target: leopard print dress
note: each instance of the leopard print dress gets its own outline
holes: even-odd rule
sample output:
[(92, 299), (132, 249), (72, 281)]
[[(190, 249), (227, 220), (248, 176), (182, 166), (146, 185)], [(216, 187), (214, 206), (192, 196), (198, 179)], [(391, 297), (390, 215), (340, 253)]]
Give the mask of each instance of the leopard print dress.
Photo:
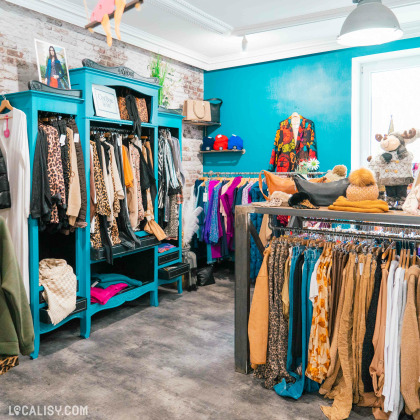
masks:
[(100, 164), (98, 153), (95, 142), (91, 141), (90, 143), (92, 151), (93, 160), (94, 176), (94, 182), (97, 202), (96, 207), (96, 211), (94, 217), (94, 231), (91, 235), (91, 241), (93, 248), (98, 249), (103, 247), (100, 232), (100, 220), (99, 215), (110, 217), (111, 213), (111, 208), (110, 208), (104, 180), (103, 175)]
[(50, 223), (59, 223), (59, 217), (57, 204), (64, 206), (66, 205), (66, 196), (62, 162), (58, 131), (54, 127), (41, 124), (38, 126), (43, 129), (46, 134), (48, 146), (47, 167), (47, 171), (52, 199), (56, 198), (57, 201), (53, 200)]
[(284, 277), (285, 263), (289, 254), (289, 250), (287, 244), (281, 243), (278, 239), (274, 239), (268, 263), (269, 275), (269, 320), (268, 343), (267, 360), (265, 365), (259, 365), (255, 371), (256, 378), (265, 379), (264, 387), (270, 389), (284, 378), (288, 383), (294, 379), (288, 374), (286, 365), (287, 361), (288, 335), (288, 323), (283, 311), (283, 306), (281, 294), (283, 287), (285, 281), (289, 281)]

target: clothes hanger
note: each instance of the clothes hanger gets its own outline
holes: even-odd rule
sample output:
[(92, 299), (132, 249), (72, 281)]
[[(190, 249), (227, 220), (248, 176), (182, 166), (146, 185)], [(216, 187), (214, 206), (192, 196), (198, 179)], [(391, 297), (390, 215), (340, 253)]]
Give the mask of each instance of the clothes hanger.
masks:
[[(0, 113), (1, 113), (6, 109), (13, 111), (13, 108), (9, 101), (4, 95), (0, 95), (4, 98), (3, 99), (0, 105)], [(12, 118), (12, 116), (6, 115), (7, 116), (0, 117), (0, 119), (8, 119)]]

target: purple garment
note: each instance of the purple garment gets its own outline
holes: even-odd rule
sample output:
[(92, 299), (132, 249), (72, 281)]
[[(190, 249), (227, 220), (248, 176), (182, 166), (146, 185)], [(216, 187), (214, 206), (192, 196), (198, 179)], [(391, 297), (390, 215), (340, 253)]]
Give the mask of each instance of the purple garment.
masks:
[[(216, 222), (218, 226), (218, 235), (219, 239), (218, 243), (211, 243), (212, 258), (221, 258), (222, 256), (222, 252), (220, 239), (223, 235), (223, 232), (220, 211), (220, 201), (222, 185), (219, 186), (221, 187), (217, 189), (217, 194), (213, 194), (213, 200), (213, 204), (216, 205)], [(218, 201), (214, 204), (214, 199)]]
[(209, 182), (208, 193), (207, 202), (208, 200), (207, 208), (207, 212), (205, 216), (205, 219), (203, 231), (203, 237), (204, 241), (208, 244), (210, 243), (210, 238), (211, 216), (211, 212), (213, 195), (213, 191), (215, 186), (220, 181), (214, 180)]
[(228, 248), (232, 251), (234, 232), (234, 217), (232, 211), (234, 196), (234, 192), (236, 188), (240, 183), (242, 179), (241, 177), (236, 177), (228, 188), (225, 194), (221, 195), (221, 201), (223, 205), (225, 212), (227, 216), (226, 225), (226, 232)]
[(129, 286), (125, 283), (119, 283), (117, 284), (111, 285), (104, 289), (99, 287), (95, 287), (91, 288), (91, 303), (98, 303), (103, 305), (107, 303), (111, 298), (117, 294), (122, 290)]

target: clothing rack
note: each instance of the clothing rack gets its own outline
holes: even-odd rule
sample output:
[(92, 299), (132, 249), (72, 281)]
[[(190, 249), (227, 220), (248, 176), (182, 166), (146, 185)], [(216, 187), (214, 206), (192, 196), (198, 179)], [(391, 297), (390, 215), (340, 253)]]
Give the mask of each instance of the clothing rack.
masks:
[(133, 132), (134, 131), (126, 128), (122, 128), (104, 127), (91, 125), (91, 132), (101, 132), (105, 133), (110, 132), (118, 134), (132, 134)]
[(281, 231), (285, 234), (291, 232), (299, 234), (303, 233), (316, 234), (321, 234), (329, 236), (338, 237), (369, 239), (385, 240), (406, 241), (415, 242), (416, 240), (420, 242), (420, 229), (417, 233), (417, 236), (413, 236), (405, 237), (399, 235), (395, 235), (383, 233), (372, 234), (368, 233), (362, 232), (341, 230), (328, 229), (320, 228), (322, 229), (317, 229), (309, 227), (281, 227), (273, 226), (270, 221), (269, 226), (271, 230), (277, 231)]
[[(251, 236), (255, 241), (260, 252), (264, 251), (258, 232), (251, 220), (251, 214), (265, 214), (273, 216), (292, 216), (287, 227), (270, 227), (276, 230), (283, 229), (284, 232), (303, 233), (318, 233), (338, 237), (342, 236), (365, 239), (394, 240), (404, 242), (420, 242), (419, 238), (413, 236), (413, 231), (420, 235), (420, 218), (396, 211), (391, 211), (387, 213), (368, 213), (340, 212), (332, 211), (322, 207), (317, 210), (305, 210), (288, 207), (276, 207), (258, 206), (252, 204), (243, 206), (236, 206), (235, 211), (235, 354), (235, 371), (247, 374), (251, 371), (249, 356), (248, 325), (250, 306), (250, 252)], [(361, 231), (346, 232), (342, 230), (307, 228), (303, 226), (303, 221), (311, 221), (329, 223), (342, 223), (373, 227), (379, 227), (391, 229), (399, 229), (402, 233), (388, 235), (383, 232), (368, 233)]]
[[(218, 172), (210, 171), (208, 172), (203, 172), (203, 176), (211, 177), (216, 176), (216, 177), (221, 176), (227, 176), (234, 175), (232, 176), (249, 175), (255, 175), (259, 176), (260, 172)], [(273, 172), (274, 175), (279, 175), (290, 176), (295, 175), (298, 173), (294, 172)], [(326, 172), (311, 172), (306, 175), (308, 175), (321, 176), (326, 174)]]

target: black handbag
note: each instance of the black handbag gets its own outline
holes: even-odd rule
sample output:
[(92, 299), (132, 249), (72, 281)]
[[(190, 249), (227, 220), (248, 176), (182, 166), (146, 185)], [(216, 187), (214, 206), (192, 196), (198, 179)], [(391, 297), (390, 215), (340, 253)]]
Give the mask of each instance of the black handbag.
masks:
[[(223, 101), (219, 98), (213, 98), (204, 100), (210, 102), (211, 118), (211, 122), (218, 123), (220, 123), (220, 109), (223, 103)], [(214, 104), (213, 101), (218, 101)]]
[(294, 178), (297, 190), (300, 192), (305, 192), (311, 196), (311, 202), (317, 206), (330, 206), (336, 201), (338, 197), (343, 196), (345, 197), (347, 188), (350, 184), (348, 178), (337, 181), (326, 183), (314, 183), (310, 182), (300, 175), (295, 175)]
[(197, 285), (201, 287), (213, 284), (215, 284), (215, 281), (213, 273), (214, 268), (212, 264), (197, 270)]

